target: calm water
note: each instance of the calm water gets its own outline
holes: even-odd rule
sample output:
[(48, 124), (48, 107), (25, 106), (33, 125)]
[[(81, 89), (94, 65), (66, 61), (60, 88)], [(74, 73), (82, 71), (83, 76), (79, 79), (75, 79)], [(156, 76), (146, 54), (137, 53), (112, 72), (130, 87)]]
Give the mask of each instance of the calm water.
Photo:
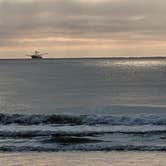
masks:
[(63, 59), (55, 60), (0, 60), (0, 146), (0, 150), (19, 151), (62, 151), (81, 150), (85, 151), (98, 150), (158, 150), (162, 150), (166, 151), (166, 59)]

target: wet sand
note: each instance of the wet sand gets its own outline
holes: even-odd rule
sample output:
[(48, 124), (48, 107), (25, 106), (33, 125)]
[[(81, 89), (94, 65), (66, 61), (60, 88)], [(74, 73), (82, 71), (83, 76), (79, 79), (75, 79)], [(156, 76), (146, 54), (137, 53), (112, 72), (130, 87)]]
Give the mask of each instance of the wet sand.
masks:
[(0, 166), (112, 166), (164, 166), (166, 165), (166, 153), (160, 152), (73, 152), (51, 153), (33, 153), (29, 152), (31, 153), (0, 153)]

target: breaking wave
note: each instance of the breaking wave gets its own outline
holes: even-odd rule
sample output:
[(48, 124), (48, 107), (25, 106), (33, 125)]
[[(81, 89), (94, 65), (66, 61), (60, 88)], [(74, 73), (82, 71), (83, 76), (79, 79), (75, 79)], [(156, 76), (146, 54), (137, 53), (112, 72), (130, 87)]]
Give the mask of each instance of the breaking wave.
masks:
[(28, 125), (47, 124), (62, 124), (81, 125), (96, 125), (100, 124), (111, 125), (125, 125), (129, 126), (134, 125), (166, 125), (166, 116), (159, 116), (153, 115), (145, 116), (143, 115), (131, 117), (127, 116), (109, 116), (89, 115), (82, 115), (78, 116), (70, 115), (30, 115), (12, 114), (14, 115), (6, 114), (0, 114), (0, 124), (7, 125), (5, 124), (10, 124), (14, 123), (24, 125)]
[(0, 151), (68, 151), (111, 151), (115, 150), (120, 151), (166, 151), (166, 146), (165, 142), (166, 138), (166, 116), (161, 116), (148, 115), (146, 116), (142, 115), (132, 116), (116, 116), (82, 115), (58, 115), (60, 114), (52, 115), (34, 115), (12, 114), (0, 114)]

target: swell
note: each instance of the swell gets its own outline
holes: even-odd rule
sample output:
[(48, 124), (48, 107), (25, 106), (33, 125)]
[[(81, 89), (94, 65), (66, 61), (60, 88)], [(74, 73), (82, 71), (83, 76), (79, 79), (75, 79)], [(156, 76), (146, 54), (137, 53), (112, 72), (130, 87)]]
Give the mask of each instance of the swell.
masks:
[(131, 117), (127, 116), (109, 116), (89, 115), (82, 115), (78, 116), (72, 115), (41, 115), (32, 115), (12, 114), (0, 114), (0, 124), (6, 125), (14, 123), (22, 125), (29, 125), (48, 124), (59, 124), (82, 125), (96, 125), (100, 124), (111, 125), (124, 125), (128, 126), (137, 125), (166, 125), (166, 116), (153, 116), (155, 115), (143, 116), (143, 115)]

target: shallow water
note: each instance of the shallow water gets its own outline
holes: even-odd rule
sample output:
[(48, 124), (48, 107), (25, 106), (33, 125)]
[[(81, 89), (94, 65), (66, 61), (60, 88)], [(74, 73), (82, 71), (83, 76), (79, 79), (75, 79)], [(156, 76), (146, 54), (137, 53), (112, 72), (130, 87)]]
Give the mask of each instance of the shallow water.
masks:
[(166, 76), (166, 60), (162, 58), (156, 59), (134, 59), (68, 59), (24, 60), (0, 60), (0, 150), (3, 151), (89, 151), (108, 151), (117, 150), (122, 151), (126, 150), (139, 151), (166, 151)]

